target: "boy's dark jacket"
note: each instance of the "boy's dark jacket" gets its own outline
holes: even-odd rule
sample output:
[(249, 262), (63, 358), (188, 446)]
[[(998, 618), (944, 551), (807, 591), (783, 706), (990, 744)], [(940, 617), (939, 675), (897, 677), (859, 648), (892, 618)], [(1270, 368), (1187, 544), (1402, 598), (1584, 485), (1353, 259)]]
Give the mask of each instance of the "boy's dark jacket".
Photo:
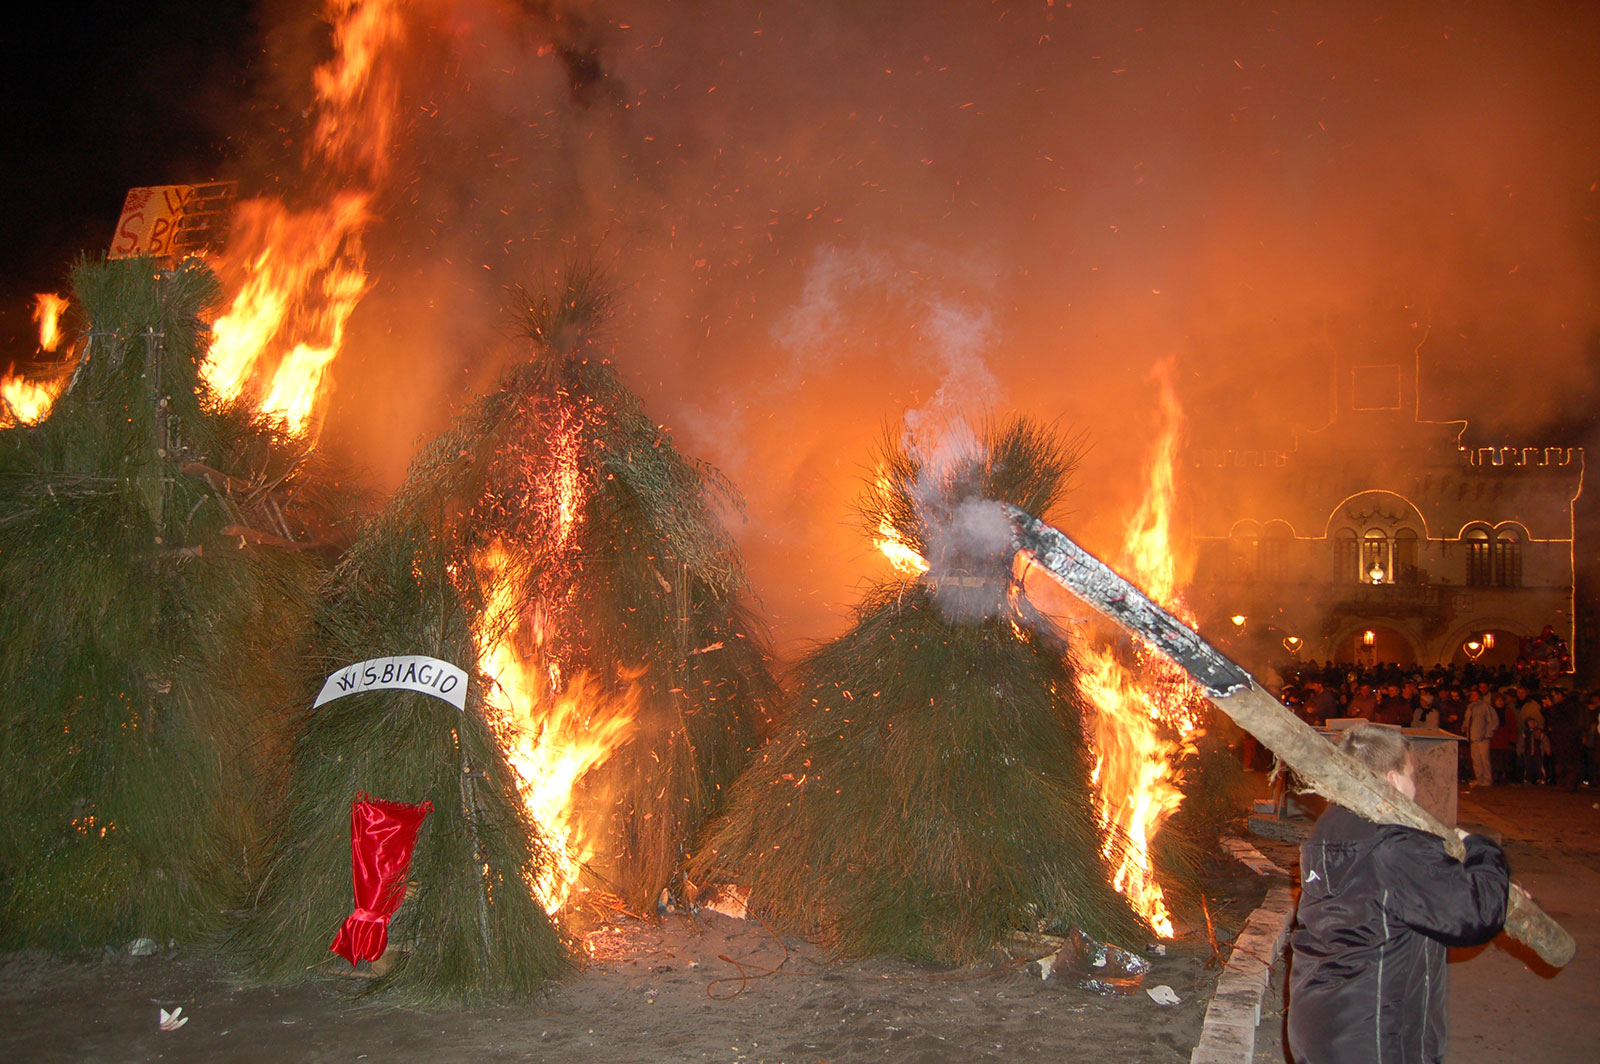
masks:
[(1292, 1058), (1299, 1064), (1432, 1064), (1443, 1059), (1446, 1043), (1446, 946), (1472, 946), (1491, 940), (1504, 924), (1510, 879), (1503, 851), (1489, 839), (1468, 835), (1464, 861), (1449, 857), (1440, 838), (1411, 828), (1374, 824), (1339, 806), (1329, 806), (1301, 851), (1302, 892), (1294, 934), (1288, 1031)]

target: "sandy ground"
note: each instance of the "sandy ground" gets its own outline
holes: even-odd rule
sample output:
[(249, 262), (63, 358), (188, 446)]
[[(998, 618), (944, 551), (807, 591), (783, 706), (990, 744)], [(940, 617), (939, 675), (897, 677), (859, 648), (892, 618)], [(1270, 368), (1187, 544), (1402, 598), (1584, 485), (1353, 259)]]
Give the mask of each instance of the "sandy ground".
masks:
[[(945, 972), (888, 960), (838, 966), (805, 941), (778, 939), (759, 924), (705, 912), (696, 920), (670, 915), (659, 923), (622, 919), (599, 929), (588, 940), (596, 959), (536, 1005), (425, 1013), (350, 1003), (348, 978), (289, 988), (248, 986), (213, 959), (180, 955), (71, 961), (32, 952), (0, 957), (0, 1061), (515, 1061), (604, 1062), (715, 1061), (784, 1062), (1070, 1060), (1084, 1064), (1136, 1061), (1188, 1062), (1217, 973), (1204, 932), (1188, 934), (1155, 958), (1144, 986), (1170, 985), (1181, 1000), (1177, 1006), (1159, 1006), (1143, 992), (1107, 998), (1060, 979), (1042, 980), (1032, 965)], [(1241, 924), (1261, 896), (1260, 882), (1242, 871), (1210, 890), (1212, 912), (1224, 937)], [(158, 1009), (181, 1007), (189, 1023), (171, 1033), (158, 1030)]]
[[(1460, 791), (1459, 820), (1464, 827), (1496, 833), (1503, 839), (1513, 875), (1575, 938), (1578, 952), (1566, 968), (1555, 972), (1505, 935), (1484, 947), (1450, 952), (1450, 1026), (1449, 1064), (1497, 1064), (1546, 1061), (1556, 1064), (1597, 1064), (1600, 1060), (1600, 1025), (1596, 1021), (1596, 1006), (1600, 1001), (1600, 788), (1584, 788), (1575, 793), (1545, 787), (1512, 785)], [(1279, 964), (1257, 1036), (1256, 1064), (1284, 1064), (1282, 1030), (1284, 964)], [(1272, 856), (1286, 867), (1294, 867), (1295, 848), (1271, 849)]]

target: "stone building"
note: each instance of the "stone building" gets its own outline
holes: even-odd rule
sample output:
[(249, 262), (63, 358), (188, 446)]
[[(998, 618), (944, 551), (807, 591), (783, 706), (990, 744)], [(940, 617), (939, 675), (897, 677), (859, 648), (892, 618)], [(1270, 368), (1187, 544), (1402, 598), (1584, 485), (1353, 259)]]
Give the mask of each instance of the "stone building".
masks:
[(1288, 659), (1433, 665), (1472, 658), (1483, 664), (1512, 664), (1527, 640), (1548, 625), (1574, 646), (1574, 505), (1582, 488), (1583, 450), (1571, 447), (1467, 447), (1465, 421), (1430, 422), (1417, 419), (1416, 367), (1373, 359), (1368, 365), (1336, 360), (1332, 418), (1322, 429), (1298, 432), (1291, 451), (1190, 448), (1189, 507), (1197, 549), (1197, 569), (1189, 595), (1203, 629), (1252, 668)]

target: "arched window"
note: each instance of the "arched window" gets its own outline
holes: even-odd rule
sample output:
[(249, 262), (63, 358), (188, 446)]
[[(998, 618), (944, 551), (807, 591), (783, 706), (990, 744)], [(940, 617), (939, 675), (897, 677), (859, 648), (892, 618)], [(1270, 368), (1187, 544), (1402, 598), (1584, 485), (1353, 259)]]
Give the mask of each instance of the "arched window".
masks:
[(1417, 563), (1418, 535), (1413, 529), (1401, 528), (1396, 531), (1393, 540), (1394, 581), (1399, 583), (1414, 584), (1419, 582)]
[(1354, 531), (1346, 528), (1336, 531), (1333, 538), (1334, 550), (1334, 581), (1340, 583), (1357, 583), (1361, 581), (1360, 568), (1360, 546)]
[(1466, 582), (1468, 586), (1484, 587), (1493, 586), (1492, 539), (1487, 529), (1473, 528), (1464, 533), (1462, 538), (1466, 548)]
[(1494, 585), (1500, 587), (1520, 587), (1522, 583), (1522, 539), (1516, 530), (1503, 528), (1496, 531), (1492, 543)]
[(1361, 557), (1361, 581), (1372, 583), (1389, 583), (1393, 581), (1393, 569), (1390, 554), (1388, 537), (1380, 529), (1369, 529), (1363, 534)]
[(1280, 522), (1274, 522), (1265, 528), (1258, 543), (1258, 573), (1261, 580), (1280, 582), (1288, 578), (1289, 547), (1291, 540), (1291, 533), (1289, 527)]

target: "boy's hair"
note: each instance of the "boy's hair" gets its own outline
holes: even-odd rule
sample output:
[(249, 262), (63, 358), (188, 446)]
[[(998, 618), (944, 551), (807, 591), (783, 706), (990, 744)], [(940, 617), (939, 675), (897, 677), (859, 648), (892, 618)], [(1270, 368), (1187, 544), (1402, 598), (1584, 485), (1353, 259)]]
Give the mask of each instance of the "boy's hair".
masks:
[(1338, 747), (1382, 777), (1389, 772), (1404, 773), (1411, 761), (1409, 741), (1399, 729), (1364, 723), (1345, 732)]

